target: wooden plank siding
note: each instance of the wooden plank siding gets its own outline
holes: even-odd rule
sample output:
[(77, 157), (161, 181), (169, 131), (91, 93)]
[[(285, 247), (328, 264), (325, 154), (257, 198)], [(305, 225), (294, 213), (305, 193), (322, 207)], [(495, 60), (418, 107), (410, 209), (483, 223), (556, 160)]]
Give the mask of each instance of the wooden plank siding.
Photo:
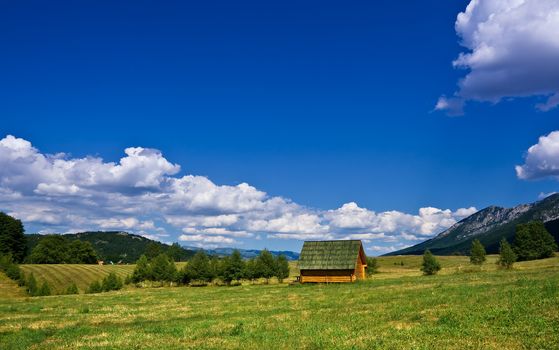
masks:
[(348, 282), (352, 282), (356, 280), (356, 276), (353, 270), (301, 270), (300, 273), (301, 273), (300, 282), (303, 283), (331, 283)]

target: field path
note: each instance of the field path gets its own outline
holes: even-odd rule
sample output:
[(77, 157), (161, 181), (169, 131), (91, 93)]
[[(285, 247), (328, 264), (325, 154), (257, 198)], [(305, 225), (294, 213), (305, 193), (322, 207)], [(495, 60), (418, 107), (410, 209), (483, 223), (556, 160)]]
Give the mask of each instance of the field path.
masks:
[(16, 282), (7, 277), (4, 273), (0, 272), (0, 298), (7, 298), (22, 297), (27, 296), (22, 288), (18, 286)]

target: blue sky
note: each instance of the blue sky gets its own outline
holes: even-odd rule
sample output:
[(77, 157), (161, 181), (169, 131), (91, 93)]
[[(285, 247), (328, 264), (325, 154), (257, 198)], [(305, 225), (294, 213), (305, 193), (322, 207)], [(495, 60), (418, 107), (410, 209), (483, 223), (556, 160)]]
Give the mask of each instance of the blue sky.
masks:
[[(0, 97), (0, 139), (4, 137), (0, 209), (22, 218), (28, 232), (60, 232), (84, 229), (125, 229), (169, 242), (186, 237), (182, 244), (211, 246), (230, 245), (248, 248), (299, 249), (304, 239), (339, 238), (364, 238), (369, 253), (380, 253), (427, 239), (461, 218), (458, 209), (494, 205), (510, 206), (537, 200), (539, 195), (557, 190), (555, 167), (540, 174), (541, 164), (555, 161), (555, 152), (542, 151), (530, 158), (527, 149), (558, 128), (558, 110), (549, 99), (548, 108), (537, 107), (558, 91), (557, 66), (550, 65), (559, 50), (553, 38), (530, 44), (530, 33), (509, 42), (502, 52), (534, 46), (521, 63), (499, 55), (481, 68), (475, 55), (459, 67), (452, 64), (462, 53), (482, 53), (480, 43), (467, 43), (474, 23), (487, 21), (487, 13), (496, 13), (500, 24), (528, 23), (535, 10), (558, 13), (552, 1), (526, 1), (526, 7), (501, 6), (489, 1), (465, 11), (469, 1), (294, 2), (92, 2), (15, 2), (3, 4), (0, 13)], [(7, 154), (19, 146), (34, 162), (45, 155), (65, 152), (61, 158), (73, 167), (77, 159), (101, 159), (103, 164), (118, 163), (129, 146), (161, 151), (144, 155), (166, 169), (147, 172), (149, 186), (128, 174), (102, 183), (84, 182), (52, 168), (57, 161), (48, 156), (40, 169), (21, 167), (22, 158)], [(222, 206), (218, 194), (212, 203), (158, 213), (158, 199), (137, 213), (126, 210), (144, 196), (171, 192), (168, 182), (186, 175), (208, 178), (217, 189), (226, 184), (234, 193), (242, 182), (265, 196), (249, 197), (260, 205), (239, 207), (245, 193), (231, 195), (232, 206)], [(100, 192), (124, 196), (120, 207), (102, 213)], [(224, 222), (186, 224), (192, 218), (230, 217)], [(342, 225), (333, 211), (353, 202), (345, 221)], [(438, 208), (443, 213), (425, 221), (419, 208)], [(388, 224), (355, 223), (359, 213)], [(521, 176), (514, 167), (523, 164), (537, 170)], [(558, 23), (550, 18), (538, 20), (545, 31)], [(280, 198), (286, 202), (270, 210), (264, 202)], [(506, 78), (493, 79), (492, 65), (497, 65)], [(82, 196), (67, 191), (72, 186), (90, 191)], [(482, 44), (494, 44), (491, 34), (481, 33)], [(466, 19), (455, 28), (458, 13), (465, 12)], [(189, 188), (214, 190), (196, 183)], [(458, 83), (470, 72), (468, 83)]]

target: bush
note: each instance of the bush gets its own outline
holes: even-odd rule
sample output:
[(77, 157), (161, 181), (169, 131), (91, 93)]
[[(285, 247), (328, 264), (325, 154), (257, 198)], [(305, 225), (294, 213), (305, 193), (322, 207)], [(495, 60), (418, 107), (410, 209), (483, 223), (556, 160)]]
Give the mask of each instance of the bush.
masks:
[(106, 292), (115, 290), (119, 290), (122, 288), (123, 284), (121, 279), (113, 272), (111, 272), (110, 274), (103, 279), (101, 286), (102, 291)]
[(367, 258), (367, 275), (372, 275), (378, 273), (378, 267), (379, 269), (378, 260), (375, 258)]
[(67, 289), (65, 294), (79, 294), (79, 291), (75, 283), (73, 282)]
[(437, 260), (435, 256), (429, 251), (431, 250), (426, 250), (423, 256), (423, 261), (421, 269), (424, 275), (435, 275), (441, 268), (440, 264)]
[(38, 291), (37, 281), (36, 280), (33, 274), (34, 273), (31, 273), (28, 278), (26, 282), (27, 287), (27, 291), (29, 295), (33, 296), (37, 295)]
[(470, 262), (475, 265), (482, 265), (486, 260), (486, 251), (484, 247), (481, 242), (477, 239), (475, 239), (472, 243), (472, 245), (470, 253)]
[(89, 294), (100, 293), (104, 290), (99, 282), (100, 281), (95, 281), (93, 282), (92, 282), (86, 292), (87, 293)]
[(519, 261), (540, 259), (552, 257), (557, 249), (557, 245), (552, 235), (550, 235), (541, 221), (532, 221), (525, 224), (521, 224), (517, 225), (514, 240), (514, 251), (516, 254)]
[(38, 290), (36, 296), (47, 296), (51, 295), (51, 291), (50, 287), (46, 281), (45, 281)]
[(514, 263), (517, 259), (517, 257), (515, 253), (508, 242), (503, 238), (500, 243), (500, 250), (499, 248), (500, 255), (498, 260), (497, 263), (500, 267), (508, 269), (511, 269)]

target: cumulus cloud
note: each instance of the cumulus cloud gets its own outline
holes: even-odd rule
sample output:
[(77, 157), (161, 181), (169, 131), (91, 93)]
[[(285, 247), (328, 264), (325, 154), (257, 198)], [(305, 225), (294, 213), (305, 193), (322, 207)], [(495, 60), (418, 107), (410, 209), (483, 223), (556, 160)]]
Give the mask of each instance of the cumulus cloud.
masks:
[(553, 131), (549, 135), (540, 137), (538, 143), (530, 147), (527, 152), (524, 164), (516, 166), (516, 171), (518, 178), (526, 180), (550, 177), (559, 178), (559, 131)]
[(382, 245), (405, 242), (405, 244), (427, 238), (449, 227), (461, 219), (475, 212), (475, 208), (462, 208), (455, 211), (430, 207), (420, 208), (415, 215), (398, 211), (376, 212), (359, 206), (355, 201), (347, 203), (336, 209), (320, 210), (306, 207), (282, 197), (274, 197), (246, 183), (234, 185), (218, 185), (205, 177), (193, 175), (179, 175), (180, 166), (167, 160), (159, 150), (137, 147), (126, 148), (124, 157), (117, 162), (108, 162), (98, 157), (72, 158), (63, 153), (52, 155), (42, 153), (26, 140), (10, 136), (0, 140), (0, 209), (21, 219), (29, 227), (42, 232), (76, 232), (86, 230), (125, 230), (163, 241), (179, 240), (195, 246), (212, 247), (223, 245), (230, 246), (264, 238), (289, 240), (330, 239), (360, 239)]
[(454, 27), (467, 51), (460, 53), (453, 63), (454, 67), (468, 70), (466, 76), (458, 82), (458, 91), (450, 98), (442, 96), (437, 103), (435, 109), (444, 110), (451, 114), (461, 114), (465, 102), (471, 100), (497, 103), (503, 98), (516, 97), (539, 96), (545, 98), (545, 102), (535, 105), (540, 111), (547, 111), (559, 106), (559, 34), (559, 1), (553, 0), (471, 0), (465, 11), (459, 14)]

